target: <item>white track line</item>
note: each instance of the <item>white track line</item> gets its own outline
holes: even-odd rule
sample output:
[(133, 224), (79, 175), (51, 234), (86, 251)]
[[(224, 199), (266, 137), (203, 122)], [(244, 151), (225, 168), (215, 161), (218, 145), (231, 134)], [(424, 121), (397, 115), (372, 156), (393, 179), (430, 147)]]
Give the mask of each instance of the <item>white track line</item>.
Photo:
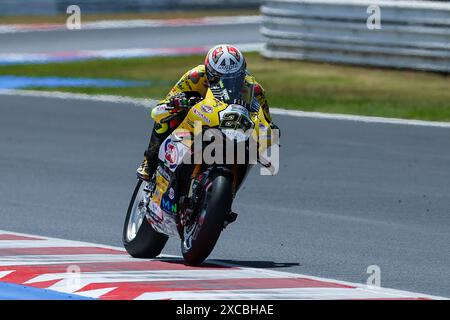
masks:
[[(2, 240), (0, 243), (0, 249), (6, 249), (12, 246), (16, 248), (49, 248), (58, 246), (69, 247), (76, 247), (81, 246), (79, 242), (64, 240), (24, 240), (19, 243), (15, 240)], [(81, 247), (88, 247), (86, 248), (92, 247), (92, 244), (85, 244)]]
[[(164, 48), (137, 48), (88, 50), (35, 53), (0, 53), (0, 65), (38, 63), (49, 63), (56, 62), (58, 63), (65, 62), (98, 59), (108, 59), (125, 58), (148, 57), (175, 56), (182, 56), (194, 54), (206, 54), (214, 44), (192, 47)], [(264, 43), (243, 43), (237, 44), (242, 52), (260, 52), (264, 46)]]
[(46, 98), (77, 100), (94, 101), (114, 103), (123, 104), (131, 104), (137, 106), (146, 107), (150, 108), (157, 104), (157, 100), (149, 99), (144, 99), (121, 96), (107, 95), (93, 95), (78, 93), (70, 93), (54, 91), (46, 91), (26, 90), (4, 89), (0, 89), (0, 95), (9, 96), (33, 97), (40, 98)]
[[(95, 247), (116, 250), (126, 252), (126, 250), (122, 247), (112, 246), (101, 244), (93, 245), (93, 243), (80, 241), (76, 240), (70, 240), (59, 238), (53, 237), (32, 235), (24, 233), (14, 232), (0, 229), (0, 234), (9, 234), (18, 236), (42, 238), (42, 240), (20, 240), (20, 243), (16, 240), (1, 240), (0, 243), (4, 243), (7, 241), (15, 241), (7, 247), (21, 248), (25, 247), (27, 248), (32, 246), (31, 242), (29, 246), (22, 246), (19, 244), (28, 241), (34, 241), (35, 244), (34, 247), (42, 247), (44, 242), (52, 243), (52, 246), (63, 246), (86, 247), (90, 247), (94, 246)], [(168, 257), (174, 257), (173, 255)]]
[(314, 112), (310, 112), (295, 110), (290, 110), (274, 108), (270, 108), (271, 114), (284, 115), (298, 117), (321, 119), (340, 120), (354, 121), (358, 122), (371, 123), (394, 124), (405, 125), (422, 126), (433, 127), (450, 128), (450, 122), (445, 122), (429, 121), (408, 119), (390, 118), (381, 117), (365, 116), (356, 115), (338, 114), (328, 113)]
[(406, 294), (399, 291), (395, 291), (390, 292), (382, 288), (375, 290), (362, 290), (359, 288), (354, 289), (330, 288), (279, 288), (277, 289), (251, 289), (229, 290), (186, 291), (162, 292), (151, 292), (145, 293), (137, 297), (136, 300), (170, 299), (177, 300), (181, 299), (184, 300), (237, 300), (258, 299), (260, 300), (271, 299), (296, 300), (330, 300), (381, 299), (402, 299), (415, 298), (410, 294)]
[[(261, 22), (262, 20), (261, 16), (251, 15), (253, 16), (232, 16), (210, 17), (191, 18), (179, 19), (143, 19), (121, 20), (105, 20), (90, 22), (82, 22), (80, 30), (101, 30), (108, 29), (112, 30), (117, 29), (144, 28), (176, 27), (191, 26), (209, 26), (220, 25), (243, 24), (256, 24)], [(0, 34), (31, 32), (67, 31), (71, 31), (73, 30), (68, 30), (66, 24), (54, 23), (37, 23), (35, 24), (8, 24), (0, 25)]]
[[(405, 125), (431, 127), (450, 128), (450, 122), (443, 122), (418, 120), (414, 120), (391, 118), (366, 116), (339, 114), (315, 112), (310, 112), (295, 110), (290, 110), (278, 108), (270, 108), (271, 114), (295, 117), (321, 119), (350, 121), (370, 123)], [(122, 96), (104, 95), (90, 95), (86, 94), (51, 91), (20, 90), (10, 89), (0, 89), (0, 95), (9, 96), (16, 96), (60, 99), (83, 100), (105, 102), (124, 104), (129, 104), (142, 107), (151, 108), (155, 106), (158, 101), (153, 99), (145, 99)]]
[(40, 265), (61, 264), (89, 263), (102, 261), (104, 260), (110, 262), (130, 262), (132, 258), (128, 256), (123, 255), (111, 254), (112, 255), (104, 254), (82, 254), (78, 255), (28, 255), (6, 256), (0, 256), (0, 267), (19, 266), (36, 266)]

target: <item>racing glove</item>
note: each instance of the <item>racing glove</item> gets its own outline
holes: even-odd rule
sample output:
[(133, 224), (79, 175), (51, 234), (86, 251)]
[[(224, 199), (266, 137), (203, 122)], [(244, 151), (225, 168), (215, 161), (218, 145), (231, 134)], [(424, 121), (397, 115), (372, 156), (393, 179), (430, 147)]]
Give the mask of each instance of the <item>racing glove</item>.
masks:
[(201, 100), (201, 97), (193, 96), (192, 95), (189, 99), (185, 93), (179, 93), (170, 98), (168, 103), (167, 104), (167, 108), (168, 110), (173, 109), (180, 110), (184, 109), (188, 109), (194, 105), (200, 100)]

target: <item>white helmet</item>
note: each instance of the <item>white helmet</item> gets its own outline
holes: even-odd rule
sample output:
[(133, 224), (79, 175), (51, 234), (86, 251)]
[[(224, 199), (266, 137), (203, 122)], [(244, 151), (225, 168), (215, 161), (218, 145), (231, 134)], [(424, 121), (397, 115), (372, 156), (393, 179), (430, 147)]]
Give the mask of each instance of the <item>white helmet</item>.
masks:
[(238, 99), (242, 90), (246, 72), (246, 62), (244, 57), (240, 51), (235, 46), (225, 44), (221, 44), (214, 47), (209, 51), (205, 59), (206, 74), (212, 91), (216, 97), (224, 101), (235, 99)]

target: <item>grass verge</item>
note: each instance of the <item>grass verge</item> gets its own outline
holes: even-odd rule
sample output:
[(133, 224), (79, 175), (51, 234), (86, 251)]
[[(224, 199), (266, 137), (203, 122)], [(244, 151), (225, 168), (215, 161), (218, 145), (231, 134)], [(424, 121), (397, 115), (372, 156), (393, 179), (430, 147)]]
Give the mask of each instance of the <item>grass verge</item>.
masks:
[[(450, 76), (423, 72), (391, 70), (308, 62), (265, 59), (256, 53), (247, 53), (248, 67), (266, 90), (270, 106), (301, 110), (374, 116), (443, 121), (450, 121)], [(203, 56), (191, 55), (193, 56), (99, 60), (65, 63), (4, 66), (0, 67), (0, 75), (54, 76), (75, 77), (93, 77), (156, 81), (152, 87), (105, 88), (57, 88), (53, 90), (94, 94), (111, 94), (161, 99), (186, 70), (203, 62)], [(48, 88), (33, 88), (40, 90), (48, 90)]]

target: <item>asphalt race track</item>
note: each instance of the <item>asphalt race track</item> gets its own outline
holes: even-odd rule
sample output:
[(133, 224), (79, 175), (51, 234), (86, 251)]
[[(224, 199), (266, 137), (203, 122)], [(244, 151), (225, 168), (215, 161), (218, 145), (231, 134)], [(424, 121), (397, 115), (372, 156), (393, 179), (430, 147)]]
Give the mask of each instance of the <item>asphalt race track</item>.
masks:
[[(211, 257), (237, 263), (243, 266), (272, 269), (362, 283), (366, 282), (368, 265), (378, 265), (381, 269), (381, 286), (450, 297), (450, 140), (450, 128), (441, 128), (274, 116), (275, 121), (282, 129), (281, 167), (278, 176), (258, 176), (258, 169), (251, 175), (235, 201), (234, 208), (239, 214), (238, 220), (226, 229)], [(135, 170), (141, 160), (151, 127), (149, 110), (131, 105), (31, 97), (0, 96), (0, 229), (32, 234), (120, 246), (123, 220), (136, 179)], [(164, 253), (180, 255), (179, 242), (174, 239), (169, 241)]]
[(0, 54), (11, 54), (65, 52), (87, 50), (129, 49), (140, 48), (168, 48), (210, 46), (216, 45), (219, 38), (222, 43), (242, 44), (262, 42), (262, 36), (259, 32), (259, 23), (237, 23), (226, 25), (191, 26), (176, 26), (120, 29), (86, 30), (73, 30), (13, 33), (0, 34)]

